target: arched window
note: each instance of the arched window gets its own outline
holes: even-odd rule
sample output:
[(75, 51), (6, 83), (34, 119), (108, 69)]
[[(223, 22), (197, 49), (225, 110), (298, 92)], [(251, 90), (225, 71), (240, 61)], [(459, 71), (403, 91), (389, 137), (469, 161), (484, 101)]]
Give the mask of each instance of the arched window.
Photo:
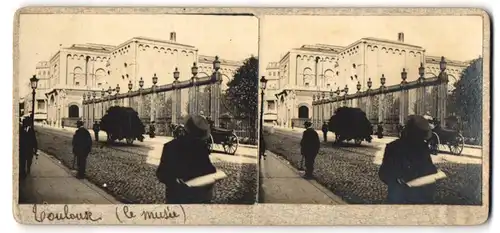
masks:
[(311, 68), (308, 67), (303, 70), (303, 85), (305, 86), (306, 83), (311, 83), (313, 81), (314, 75)]
[(300, 106), (298, 109), (298, 117), (301, 118), (307, 118), (308, 120), (309, 116), (309, 110), (307, 106)]
[(69, 112), (68, 116), (71, 118), (75, 118), (79, 117), (79, 107), (76, 105), (70, 105), (69, 108)]

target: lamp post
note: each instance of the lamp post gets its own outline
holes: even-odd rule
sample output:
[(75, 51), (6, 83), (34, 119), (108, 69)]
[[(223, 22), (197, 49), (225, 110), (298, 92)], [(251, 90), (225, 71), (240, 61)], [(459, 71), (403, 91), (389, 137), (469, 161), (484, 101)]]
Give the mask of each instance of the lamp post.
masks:
[(151, 116), (150, 115), (151, 126), (154, 124), (156, 116), (156, 105), (155, 107), (156, 101), (156, 85), (158, 81), (158, 76), (157, 78), (156, 73), (154, 73), (154, 75), (152, 78), (152, 83), (153, 83), (152, 87), (151, 110), (152, 110), (150, 114)]
[(260, 80), (261, 96), (261, 104), (260, 121), (260, 137), (264, 136), (263, 135), (262, 133), (263, 131), (263, 120), (264, 102), (264, 92), (266, 88), (267, 82), (268, 80), (264, 77), (266, 76), (262, 76)]
[(36, 91), (39, 79), (35, 76), (37, 75), (33, 75), (31, 79), (30, 77), (30, 82), (32, 90), (32, 110), (31, 117), (32, 123), (31, 121), (32, 127), (34, 127), (34, 123), (35, 109), (36, 95)]

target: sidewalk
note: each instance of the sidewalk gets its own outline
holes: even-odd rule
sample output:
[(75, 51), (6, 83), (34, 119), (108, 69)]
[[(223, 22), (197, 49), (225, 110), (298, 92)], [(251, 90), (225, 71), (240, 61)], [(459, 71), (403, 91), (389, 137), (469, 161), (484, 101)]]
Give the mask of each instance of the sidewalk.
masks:
[(266, 151), (267, 158), (260, 161), (260, 191), (259, 195), (260, 203), (293, 204), (346, 204), (341, 198), (333, 194), (332, 192), (313, 180), (306, 180), (301, 177), (301, 173), (290, 165), (287, 162), (271, 152)]
[(38, 160), (34, 158), (31, 173), (24, 182), (20, 184), (20, 204), (41, 204), (45, 202), (49, 204), (119, 204), (121, 203), (98, 187), (85, 180), (80, 180), (75, 178), (74, 173), (65, 167), (56, 159), (40, 151), (39, 152)]

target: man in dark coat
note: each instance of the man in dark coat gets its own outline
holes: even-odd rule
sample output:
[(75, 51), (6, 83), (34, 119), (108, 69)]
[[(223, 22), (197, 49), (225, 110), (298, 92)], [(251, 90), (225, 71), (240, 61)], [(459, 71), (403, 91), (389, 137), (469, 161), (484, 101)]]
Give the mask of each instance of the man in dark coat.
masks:
[(328, 142), (327, 141), (328, 125), (325, 121), (322, 126), (322, 130), (323, 134), (324, 142)]
[(155, 121), (152, 121), (149, 128), (149, 134), (150, 138), (154, 138), (155, 136), (155, 129), (156, 131), (155, 126)]
[(75, 133), (73, 137), (72, 143), (73, 147), (73, 152), (77, 160), (78, 171), (77, 176), (78, 179), (84, 179), (85, 177), (86, 164), (88, 156), (91, 150), (92, 144), (92, 139), (90, 134), (88, 130), (83, 127), (83, 122), (79, 120), (77, 123), (78, 128)]
[(430, 149), (425, 141), (431, 137), (431, 130), (426, 120), (421, 116), (411, 115), (408, 119), (402, 133), (401, 138), (397, 139), (386, 146), (382, 164), (379, 170), (379, 177), (388, 187), (387, 203), (392, 204), (432, 204), (435, 187), (435, 183), (433, 183), (418, 187), (409, 187), (406, 183), (412, 180), (429, 175), (435, 174), (437, 170), (430, 156)]
[(166, 185), (166, 203), (171, 204), (191, 204), (195, 203), (202, 204), (210, 203), (212, 198), (212, 190), (214, 183), (199, 187), (188, 187), (185, 182), (198, 177), (210, 174), (215, 173), (216, 169), (209, 159), (210, 151), (207, 146), (206, 141), (210, 134), (209, 124), (205, 118), (199, 115), (189, 117), (185, 125), (187, 134), (183, 137), (176, 138), (164, 145), (159, 166), (156, 172), (157, 179)]
[(377, 126), (377, 136), (379, 139), (383, 138), (383, 124), (381, 121)]
[(98, 122), (99, 121), (95, 121), (94, 126), (93, 124), (93, 129), (95, 137), (95, 141), (98, 142), (99, 140), (99, 136), (100, 126)]
[(37, 155), (37, 141), (35, 132), (33, 127), (31, 117), (26, 117), (23, 121), (20, 129), (19, 130), (19, 157), (20, 155), (19, 166), (20, 178), (23, 179), (28, 175), (29, 175), (31, 171), (31, 167), (34, 155)]
[(304, 156), (305, 160), (306, 170), (304, 178), (308, 179), (312, 179), (313, 177), (314, 164), (315, 160), (320, 148), (320, 142), (318, 134), (312, 127), (312, 123), (308, 121), (303, 125), (307, 128), (303, 133), (303, 135), (300, 143), (302, 156)]

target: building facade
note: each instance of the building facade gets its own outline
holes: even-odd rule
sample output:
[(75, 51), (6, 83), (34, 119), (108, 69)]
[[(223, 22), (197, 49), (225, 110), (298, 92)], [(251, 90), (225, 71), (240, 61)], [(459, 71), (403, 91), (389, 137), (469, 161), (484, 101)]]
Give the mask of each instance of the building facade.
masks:
[[(422, 63), (426, 70), (425, 78), (436, 77), (439, 73), (439, 67), (440, 57), (425, 55), (425, 49), (420, 46), (404, 43), (404, 33), (399, 33), (396, 41), (374, 38), (363, 38), (347, 46), (325, 45), (326, 44), (304, 45), (299, 48), (292, 49), (285, 54), (278, 63), (278, 88), (269, 90), (266, 94), (266, 102), (275, 102), (276, 108), (276, 119), (268, 120), (283, 126), (289, 126), (293, 120), (299, 123), (311, 118), (312, 110), (313, 95), (320, 93), (332, 94), (337, 90), (344, 94), (351, 94), (357, 92), (359, 86), (361, 92), (368, 89), (367, 84), (369, 80), (373, 83), (373, 88), (379, 88), (382, 75), (385, 79), (385, 87), (401, 83), (401, 73), (404, 69), (408, 73), (407, 82), (416, 81), (419, 76), (418, 69)], [(448, 65), (447, 71), (450, 81), (448, 90), (452, 90), (453, 85), (458, 79), (461, 73), (467, 66), (468, 62), (456, 61), (447, 59)], [(268, 65), (267, 73), (274, 72), (274, 66)]]
[[(212, 72), (212, 66), (215, 56), (209, 56), (199, 55), (196, 47), (176, 42), (176, 32), (171, 32), (169, 40), (164, 40), (141, 37), (134, 37), (117, 46), (97, 44), (74, 44), (69, 47), (61, 48), (47, 61), (43, 61), (38, 64), (44, 64), (37, 67), (37, 77), (41, 79), (37, 91), (37, 98), (45, 101), (46, 115), (44, 121), (52, 125), (59, 126), (63, 123), (67, 125), (73, 125), (76, 120), (81, 119), (82, 113), (82, 102), (84, 93), (96, 93), (96, 97), (100, 97), (102, 92), (110, 90), (115, 94), (118, 86), (121, 93), (128, 92), (128, 84), (132, 82), (133, 90), (138, 90), (141, 78), (144, 83), (144, 87), (152, 86), (152, 77), (156, 76), (158, 80), (157, 86), (170, 83), (174, 80), (173, 74), (176, 69), (180, 72), (179, 81), (188, 80), (192, 77), (191, 68), (195, 64), (199, 70), (198, 77), (209, 76)], [(223, 79), (222, 88), (227, 87), (227, 82), (233, 78), (236, 71), (243, 63), (239, 61), (232, 61), (220, 58), (221, 64), (220, 71)], [(182, 101), (188, 103), (188, 92), (182, 94)], [(26, 109), (28, 104), (24, 104)]]

